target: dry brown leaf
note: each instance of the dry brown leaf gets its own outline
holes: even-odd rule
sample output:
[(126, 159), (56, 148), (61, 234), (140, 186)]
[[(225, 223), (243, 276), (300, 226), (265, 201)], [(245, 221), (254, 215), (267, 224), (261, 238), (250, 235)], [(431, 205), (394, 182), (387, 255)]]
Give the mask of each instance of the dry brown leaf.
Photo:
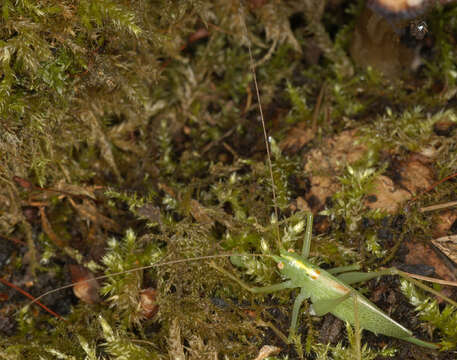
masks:
[(433, 224), (434, 222), (434, 229), (433, 233), (435, 237), (443, 237), (447, 235), (451, 227), (457, 219), (457, 212), (455, 211), (450, 210), (446, 210), (441, 212), (434, 218)]
[(457, 264), (457, 235), (451, 235), (449, 236), (445, 236), (431, 240), (432, 244), (436, 247), (451, 260), (456, 264)]
[(264, 345), (260, 350), (258, 356), (254, 359), (257, 360), (263, 360), (270, 356), (278, 354), (281, 350), (279, 347), (268, 345)]
[(302, 149), (307, 143), (313, 139), (313, 133), (312, 129), (308, 128), (304, 128), (303, 129), (304, 125), (295, 127), (290, 130), (285, 138), (281, 141), (279, 145), (281, 150), (287, 153), (294, 154)]
[(381, 209), (386, 211), (392, 213), (396, 211), (399, 204), (411, 198), (411, 194), (407, 191), (402, 189), (397, 189), (392, 180), (388, 177), (382, 175), (375, 179), (374, 184), (374, 190), (371, 194), (367, 196), (366, 206), (371, 209)]
[(301, 211), (308, 212), (312, 211), (311, 210), (307, 202), (300, 196), (296, 199), (296, 204), (297, 208)]
[(212, 225), (214, 224), (214, 220), (207, 214), (207, 210), (197, 201), (193, 199), (190, 202), (190, 212), (196, 221), (202, 224), (209, 225), (207, 224)]
[(152, 288), (148, 288), (143, 290), (140, 292), (140, 306), (141, 312), (144, 317), (148, 319), (152, 318), (157, 313), (159, 308), (156, 300), (157, 294), (156, 290)]
[(91, 272), (82, 266), (78, 265), (69, 265), (70, 272), (72, 281), (77, 283), (73, 287), (73, 291), (76, 297), (89, 304), (94, 304), (100, 302), (100, 298), (99, 293), (100, 285)]
[(457, 279), (453, 274), (448, 268), (443, 261), (437, 254), (429, 245), (418, 242), (406, 241), (405, 244), (409, 251), (405, 258), (405, 262), (408, 264), (422, 265), (423, 264), (428, 265), (434, 268), (435, 272), (439, 278), (450, 281), (456, 281)]
[(87, 219), (109, 231), (120, 232), (120, 227), (118, 223), (109, 218), (105, 216), (93, 205), (92, 201), (85, 198), (81, 204), (77, 204), (75, 201), (70, 198), (68, 198), (71, 204), (78, 212), (82, 217)]
[(401, 184), (412, 193), (414, 194), (420, 191), (428, 188), (432, 185), (434, 177), (431, 168), (427, 166), (421, 162), (416, 160), (410, 161), (407, 160), (400, 165), (399, 171), (401, 178)]
[(310, 183), (311, 185), (309, 193), (306, 199), (309, 207), (315, 212), (322, 208), (326, 202), (327, 198), (331, 197), (335, 192), (339, 190), (339, 185), (333, 177), (325, 176), (312, 176), (310, 179)]
[(72, 184), (68, 184), (63, 182), (59, 182), (54, 188), (59, 191), (61, 191), (67, 194), (77, 196), (85, 196), (95, 200), (96, 198), (93, 187), (88, 186), (86, 187), (81, 186)]
[(305, 169), (307, 172), (328, 173), (335, 173), (345, 168), (347, 165), (359, 160), (363, 157), (366, 151), (366, 146), (362, 144), (357, 143), (358, 138), (356, 134), (356, 130), (347, 130), (332, 138), (326, 139), (318, 149), (313, 149), (305, 157), (306, 162)]

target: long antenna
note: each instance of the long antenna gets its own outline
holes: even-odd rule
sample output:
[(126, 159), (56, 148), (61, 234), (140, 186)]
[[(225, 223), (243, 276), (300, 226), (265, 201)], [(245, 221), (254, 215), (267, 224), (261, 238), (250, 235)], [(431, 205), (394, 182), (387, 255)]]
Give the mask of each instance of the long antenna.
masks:
[(113, 273), (99, 276), (84, 280), (80, 280), (48, 291), (33, 299), (33, 301), (29, 302), (27, 306), (37, 302), (44, 297), (51, 294), (74, 286), (74, 285), (108, 278), (115, 276), (138, 271), (150, 269), (156, 267), (178, 264), (186, 262), (229, 257), (234, 256), (242, 256), (267, 257), (270, 255), (260, 254), (220, 254), (216, 255), (209, 255), (191, 258), (179, 259), (156, 263), (149, 265), (134, 268)]
[(267, 158), (269, 169), (272, 187), (273, 204), (276, 221), (276, 226), (275, 226), (278, 245), (278, 248), (281, 249), (280, 233), (279, 224), (279, 213), (277, 203), (276, 191), (276, 187), (274, 179), (272, 163), (271, 158), (271, 154), (265, 122), (264, 118), (263, 111), (259, 89), (256, 74), (256, 69), (252, 54), (251, 43), (250, 39), (249, 39), (247, 27), (245, 22), (245, 18), (241, 0), (240, 0), (239, 5), (239, 12), (241, 23), (243, 27), (245, 37), (246, 37), (249, 56), (250, 62), (250, 68), (252, 73), (260, 117), (262, 125), (266, 150), (267, 154)]

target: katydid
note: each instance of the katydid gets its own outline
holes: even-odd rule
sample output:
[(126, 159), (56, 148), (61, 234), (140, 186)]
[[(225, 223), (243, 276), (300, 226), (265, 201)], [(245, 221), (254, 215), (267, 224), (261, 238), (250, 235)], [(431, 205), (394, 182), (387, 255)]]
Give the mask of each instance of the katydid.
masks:
[[(359, 272), (344, 272), (354, 268), (350, 266), (328, 270), (324, 270), (311, 263), (308, 259), (311, 237), (312, 215), (308, 213), (308, 218), (305, 239), (301, 255), (296, 254), (293, 250), (287, 250), (281, 249), (279, 255), (271, 255), (276, 262), (282, 277), (287, 280), (281, 283), (263, 287), (250, 287), (239, 279), (213, 263), (213, 267), (220, 270), (247, 290), (254, 293), (269, 293), (292, 288), (300, 288), (300, 292), (293, 305), (292, 318), (289, 335), (289, 341), (296, 331), (300, 307), (306, 298), (312, 301), (312, 309), (315, 315), (319, 316), (330, 313), (343, 320), (355, 325), (357, 314), (360, 327), (376, 334), (381, 334), (411, 342), (417, 345), (433, 349), (439, 349), (439, 345), (423, 341), (412, 336), (412, 332), (391, 318), (370, 301), (349, 285), (351, 284), (387, 274), (393, 274), (395, 270), (389, 269), (378, 272), (367, 273)], [(358, 313), (354, 311), (355, 306)]]

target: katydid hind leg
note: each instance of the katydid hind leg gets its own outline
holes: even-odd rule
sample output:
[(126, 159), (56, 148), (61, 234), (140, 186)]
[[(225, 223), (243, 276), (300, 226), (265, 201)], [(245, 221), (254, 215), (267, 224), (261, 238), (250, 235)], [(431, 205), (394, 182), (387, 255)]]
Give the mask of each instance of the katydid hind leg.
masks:
[(345, 284), (350, 285), (356, 283), (367, 281), (380, 276), (385, 275), (390, 275), (391, 271), (389, 270), (385, 270), (387, 271), (364, 272), (350, 272), (344, 273), (337, 275), (337, 278), (345, 283)]
[(340, 274), (346, 272), (358, 270), (360, 269), (360, 264), (355, 263), (350, 265), (332, 268), (333, 269), (327, 269), (326, 271), (331, 274), (333, 275)]

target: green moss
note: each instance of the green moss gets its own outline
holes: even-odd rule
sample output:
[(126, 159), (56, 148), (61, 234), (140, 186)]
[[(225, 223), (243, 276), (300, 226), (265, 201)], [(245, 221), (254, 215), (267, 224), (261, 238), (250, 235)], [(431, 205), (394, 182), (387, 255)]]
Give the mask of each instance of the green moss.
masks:
[[(76, 3), (6, 0), (2, 3), (0, 39), (0, 182), (0, 232), (9, 238), (27, 242), (26, 256), (14, 255), (1, 274), (22, 285), (48, 277), (56, 282), (37, 289), (36, 294), (68, 280), (66, 264), (77, 262), (107, 275), (159, 262), (222, 254), (269, 254), (277, 252), (276, 224), (284, 247), (301, 249), (305, 214), (290, 206), (298, 196), (292, 177), (307, 178), (303, 157), (309, 149), (322, 147), (322, 140), (349, 128), (357, 128), (368, 150), (366, 158), (333, 174), (341, 189), (334, 197), (334, 205), (326, 210), (331, 223), (330, 231), (315, 237), (312, 250), (313, 260), (324, 266), (345, 265), (365, 257), (372, 261), (364, 267), (382, 262), (386, 256), (375, 234), (386, 214), (364, 209), (362, 198), (370, 191), (374, 177), (384, 172), (383, 152), (390, 151), (399, 157), (434, 145), (438, 152), (434, 166), (439, 178), (457, 171), (457, 149), (452, 137), (437, 137), (432, 126), (441, 121), (456, 122), (455, 111), (446, 103), (455, 92), (456, 58), (453, 53), (456, 6), (430, 14), (430, 28), (435, 37), (437, 54), (416, 77), (417, 87), (403, 81), (390, 82), (372, 70), (354, 69), (346, 50), (362, 4), (323, 9), (321, 1), (248, 3), (240, 16), (238, 1), (156, 1), (152, 2), (82, 1)], [(298, 352), (307, 357), (344, 359), (354, 354), (353, 332), (336, 346), (318, 344), (319, 320), (303, 314), (300, 320), (304, 326), (295, 346), (285, 347), (277, 333), (288, 333), (293, 290), (270, 295), (251, 295), (203, 261), (186, 262), (113, 276), (101, 283), (105, 300), (99, 305), (73, 305), (65, 323), (30, 308), (13, 315), (24, 304), (12, 297), (6, 314), (17, 321), (18, 332), (0, 339), (1, 353), (9, 359), (87, 358), (91, 359), (180, 358), (253, 358), (264, 344), (278, 344), (285, 350), (276, 358), (296, 358)], [(268, 257), (244, 257), (212, 259), (249, 283), (264, 286), (280, 281), (274, 264)], [(258, 80), (270, 135), (279, 219), (274, 216), (270, 177), (254, 94), (243, 22), (247, 22), (247, 30), (258, 65)], [(310, 127), (319, 92), (325, 90), (315, 138), (295, 153), (283, 153), (278, 145), (292, 127), (304, 123)], [(431, 221), (413, 208), (406, 216), (407, 229), (424, 238), (430, 235)], [(146, 287), (157, 290), (158, 314), (147, 320), (141, 310), (140, 294)], [(419, 205), (453, 198), (455, 184), (444, 184), (420, 199)], [(56, 245), (43, 227), (36, 205), (44, 206), (52, 230), (65, 246)], [(375, 350), (364, 346), (362, 359), (391, 354), (391, 350)], [(359, 225), (367, 217), (376, 223), (370, 232)], [(300, 50), (317, 52), (316, 60), (305, 60)], [(455, 333), (444, 333), (447, 344), (454, 344)], [(439, 325), (443, 330), (452, 317), (449, 313)], [(31, 186), (26, 186), (14, 176), (27, 180)], [(368, 239), (357, 249), (357, 239)]]

